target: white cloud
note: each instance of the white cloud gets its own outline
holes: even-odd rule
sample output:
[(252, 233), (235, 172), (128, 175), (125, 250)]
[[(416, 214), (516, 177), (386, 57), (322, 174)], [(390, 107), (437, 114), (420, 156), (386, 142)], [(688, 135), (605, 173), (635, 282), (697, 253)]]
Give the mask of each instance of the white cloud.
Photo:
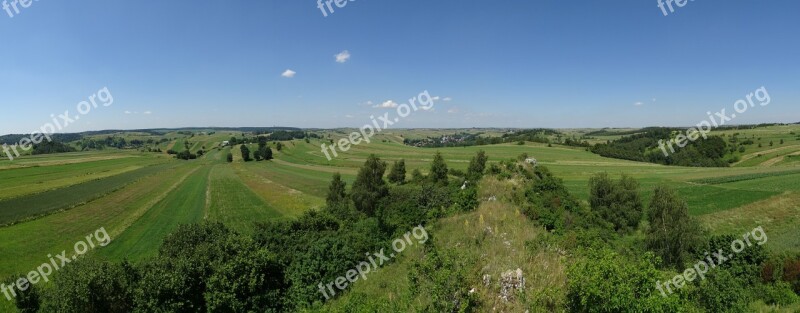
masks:
[(281, 76), (287, 78), (293, 78), (295, 76), (296, 72), (290, 69), (288, 69), (282, 73)]
[(458, 108), (454, 107), (452, 108), (451, 108), (446, 112), (452, 114), (457, 113), (459, 112)]
[(340, 63), (344, 63), (348, 61), (349, 60), (351, 56), (348, 50), (345, 50), (335, 55), (334, 56), (336, 60), (336, 62)]
[(657, 99), (656, 98), (652, 98), (652, 102), (656, 102)]
[(645, 103), (641, 102), (638, 102), (634, 103), (634, 106), (641, 106)]
[(345, 115), (346, 118), (354, 118), (354, 116), (349, 114)]
[(446, 97), (442, 99), (443, 101), (447, 102), (452, 101), (452, 98), (450, 97)]
[(144, 112), (143, 113), (143, 114), (148, 115), (152, 114), (152, 112), (150, 111), (146, 111)]
[(391, 100), (388, 100), (378, 105), (374, 105), (373, 108), (394, 108), (398, 107), (398, 104), (395, 102)]
[(125, 110), (127, 111), (124, 111), (124, 114), (130, 114), (133, 112), (129, 111)]
[(435, 96), (431, 98), (433, 99), (432, 100), (436, 101), (440, 100), (440, 97), (439, 96)]

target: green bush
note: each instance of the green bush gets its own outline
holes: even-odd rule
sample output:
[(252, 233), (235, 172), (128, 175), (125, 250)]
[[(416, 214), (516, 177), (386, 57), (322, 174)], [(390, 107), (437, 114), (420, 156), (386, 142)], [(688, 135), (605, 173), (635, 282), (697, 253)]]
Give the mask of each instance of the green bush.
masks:
[(654, 290), (660, 273), (656, 270), (657, 260), (653, 254), (649, 253), (637, 260), (628, 260), (607, 249), (590, 249), (585, 257), (567, 268), (567, 307), (570, 312), (676, 312), (685, 311), (685, 305), (678, 295), (663, 296)]
[(598, 213), (600, 217), (612, 224), (616, 231), (625, 232), (629, 232), (636, 229), (643, 215), (643, 207), (638, 189), (639, 185), (637, 181), (631, 177), (623, 174), (619, 180), (615, 181), (610, 178), (607, 173), (603, 172), (591, 177), (589, 181), (590, 196), (589, 201), (591, 207), (593, 211)]

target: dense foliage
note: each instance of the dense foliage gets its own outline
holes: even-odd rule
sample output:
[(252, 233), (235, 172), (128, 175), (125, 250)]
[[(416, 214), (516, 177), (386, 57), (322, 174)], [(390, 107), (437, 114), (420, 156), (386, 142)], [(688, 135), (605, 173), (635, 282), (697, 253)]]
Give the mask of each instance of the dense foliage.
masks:
[[(642, 129), (634, 133), (613, 141), (597, 144), (591, 147), (591, 151), (602, 156), (636, 161), (649, 162), (668, 165), (705, 167), (725, 167), (729, 163), (724, 160), (727, 146), (724, 140), (718, 136), (710, 136), (693, 141), (689, 140), (685, 147), (679, 147), (673, 143), (671, 149), (666, 142), (675, 137), (676, 133), (686, 130), (667, 128), (652, 127)], [(664, 151), (668, 151), (666, 157)]]

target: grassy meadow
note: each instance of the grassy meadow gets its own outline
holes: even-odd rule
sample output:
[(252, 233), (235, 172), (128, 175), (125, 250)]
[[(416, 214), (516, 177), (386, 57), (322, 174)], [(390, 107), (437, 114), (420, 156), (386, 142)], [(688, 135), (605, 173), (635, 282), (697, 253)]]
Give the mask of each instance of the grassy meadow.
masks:
[[(251, 232), (254, 222), (295, 218), (306, 211), (323, 208), (331, 176), (338, 172), (350, 187), (358, 170), (371, 153), (390, 163), (404, 158), (409, 175), (415, 168), (426, 174), (434, 153), (441, 152), (450, 168), (464, 170), (477, 151), (485, 150), (491, 163), (526, 154), (552, 170), (580, 200), (588, 199), (588, 178), (595, 173), (627, 174), (639, 181), (646, 202), (656, 185), (665, 184), (675, 188), (689, 204), (690, 211), (715, 233), (741, 232), (762, 225), (770, 237), (768, 248), (775, 251), (800, 252), (800, 139), (800, 125), (763, 127), (751, 130), (725, 130), (714, 133), (752, 138), (757, 142), (740, 155), (740, 161), (727, 168), (695, 168), (666, 166), (600, 157), (582, 148), (533, 143), (430, 149), (402, 145), (403, 138), (422, 138), (470, 130), (388, 130), (328, 161), (319, 146), (346, 136), (350, 130), (315, 131), (322, 139), (283, 141), (281, 152), (270, 142), (275, 160), (244, 163), (238, 146), (220, 148), (221, 142), (243, 134), (234, 132), (200, 133), (190, 136), (173, 132), (159, 136), (137, 133), (120, 133), (130, 139), (155, 139), (152, 147), (162, 149), (161, 153), (108, 149), (99, 151), (30, 156), (0, 161), (0, 226), (0, 276), (20, 275), (47, 261), (47, 254), (58, 254), (100, 227), (105, 227), (113, 239), (110, 245), (92, 251), (99, 258), (116, 261), (126, 259), (136, 262), (156, 253), (164, 237), (182, 224), (211, 220), (220, 221), (243, 233)], [(443, 220), (434, 227), (448, 238), (438, 238), (442, 245), (464, 244), (479, 237), (495, 244), (485, 243), (467, 250), (471, 258), (487, 267), (472, 271), (494, 275), (514, 264), (524, 264), (526, 273), (548, 273), (528, 278), (535, 286), (529, 293), (546, 294), (550, 288), (562, 288), (564, 268), (557, 251), (541, 252), (524, 259), (515, 259), (513, 251), (525, 249), (524, 243), (547, 234), (525, 219), (514, 206), (498, 202), (482, 204), (476, 212)], [(377, 293), (391, 301), (408, 282), (401, 279), (395, 284), (384, 283), (405, 272), (403, 257), (397, 263), (382, 269), (333, 306), (344, 305), (354, 297)], [(179, 161), (166, 154), (167, 149), (183, 150), (186, 146), (193, 152), (202, 150), (206, 153), (196, 160)], [(492, 196), (507, 196), (501, 187), (488, 183), (480, 188), (481, 201)], [(485, 227), (512, 229), (507, 238), (482, 236)], [(503, 130), (481, 130), (486, 136), (503, 134)], [(477, 251), (480, 246), (504, 251)], [(9, 309), (6, 302), (0, 300), (0, 310)], [(604, 136), (593, 139), (599, 142), (615, 137)], [(229, 151), (233, 156), (232, 164), (225, 160)], [(575, 134), (585, 133), (589, 130), (569, 130)], [(410, 257), (419, 252), (412, 249), (407, 252)], [(249, 145), (254, 152), (258, 145)]]

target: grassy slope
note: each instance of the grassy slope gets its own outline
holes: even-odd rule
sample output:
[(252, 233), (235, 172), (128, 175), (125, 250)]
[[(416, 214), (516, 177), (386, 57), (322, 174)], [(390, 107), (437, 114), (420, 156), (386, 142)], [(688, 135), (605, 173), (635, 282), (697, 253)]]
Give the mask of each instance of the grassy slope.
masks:
[(0, 199), (7, 199), (64, 187), (88, 181), (108, 177), (137, 169), (160, 161), (156, 158), (138, 157), (127, 155), (119, 155), (124, 157), (87, 162), (60, 164), (49, 163), (47, 159), (38, 159), (42, 163), (34, 163), (28, 167), (0, 170)]
[[(138, 258), (154, 252), (164, 236), (179, 223), (197, 221), (211, 213), (211, 201), (205, 199), (206, 192), (219, 194), (216, 204), (220, 218), (233, 223), (246, 223), (239, 219), (270, 218), (261, 214), (259, 202), (285, 216), (295, 216), (310, 208), (322, 206), (332, 172), (341, 172), (349, 185), (368, 155), (373, 153), (390, 162), (404, 157), (409, 173), (417, 167), (425, 173), (434, 153), (441, 150), (451, 168), (465, 169), (469, 160), (478, 149), (487, 151), (491, 162), (515, 157), (522, 153), (529, 154), (554, 171), (579, 198), (586, 199), (588, 177), (596, 172), (627, 173), (640, 180), (647, 200), (653, 185), (666, 184), (676, 187), (687, 200), (693, 213), (699, 215), (714, 232), (739, 231), (763, 224), (769, 235), (772, 249), (800, 251), (797, 240), (797, 206), (798, 175), (769, 176), (773, 173), (800, 168), (800, 164), (789, 155), (800, 150), (800, 146), (783, 148), (774, 153), (752, 162), (754, 166), (717, 169), (670, 167), (598, 157), (582, 149), (529, 143), (522, 146), (511, 144), (477, 147), (430, 149), (408, 147), (401, 144), (402, 138), (437, 133), (428, 131), (404, 130), (389, 132), (376, 136), (372, 143), (358, 145), (329, 162), (320, 151), (320, 144), (327, 141), (313, 140), (308, 144), (301, 140), (286, 142), (283, 151), (278, 152), (273, 148), (277, 161), (242, 163), (238, 147), (213, 150), (200, 160), (185, 163), (177, 162), (175, 167), (90, 203), (65, 212), (10, 227), (0, 228), (0, 253), (9, 257), (0, 262), (5, 273), (31, 270), (48, 253), (56, 253), (103, 225), (111, 232), (115, 242), (99, 251), (101, 256), (117, 259), (128, 254)], [(37, 166), (52, 168), (75, 166), (65, 172), (43, 171), (50, 181), (65, 179), (60, 186), (73, 185), (80, 181), (74, 174), (86, 169), (96, 175), (120, 170), (138, 158), (131, 152), (101, 151), (25, 157), (12, 162), (0, 161), (0, 178), (9, 169), (23, 167), (35, 174)], [(764, 139), (772, 138), (776, 146), (757, 149), (750, 145), (744, 155), (753, 155), (748, 161), (779, 147), (777, 138), (784, 138), (786, 146), (800, 144), (782, 128), (752, 130)], [(446, 233), (448, 237), (474, 236), (470, 226), (480, 217), (464, 217)], [(693, 180), (742, 175), (762, 175), (758, 178), (726, 183), (699, 184)], [(210, 136), (196, 136), (189, 140), (196, 146), (200, 142), (208, 148), (215, 146), (217, 140), (228, 140), (230, 134), (217, 134)], [(39, 184), (33, 175), (20, 175), (24, 183), (14, 180), (7, 187), (26, 186), (23, 190)], [(392, 266), (386, 268), (388, 277), (404, 279), (407, 269), (391, 270)], [(233, 152), (235, 164), (225, 164), (224, 157), (228, 150)], [(513, 207), (492, 208), (513, 217)], [(765, 162), (785, 155), (781, 161), (764, 166)], [(338, 139), (347, 133), (331, 136)], [(241, 207), (246, 213), (234, 212)], [(444, 223), (436, 228), (447, 229)], [(539, 258), (531, 262), (545, 262)], [(400, 294), (402, 286), (394, 294)]]
[(102, 250), (101, 254), (114, 259), (127, 258), (133, 260), (139, 260), (155, 254), (164, 237), (181, 224), (197, 222), (203, 220), (206, 202), (206, 185), (211, 167), (201, 167), (188, 176), (182, 184), (153, 206), (129, 227), (109, 245)]
[(244, 233), (248, 233), (252, 231), (252, 226), (254, 221), (261, 221), (284, 216), (275, 208), (267, 204), (254, 192), (248, 188), (236, 174), (232, 166), (227, 164), (223, 164), (214, 166), (210, 173), (209, 182), (209, 190), (208, 197), (210, 197), (208, 212), (208, 218), (212, 220), (217, 220), (223, 222), (231, 228)]
[[(479, 197), (485, 199), (494, 194), (499, 201), (483, 202), (476, 211), (447, 218), (425, 227), (439, 249), (456, 251), (461, 259), (466, 261), (469, 280), (461, 283), (475, 291), (483, 301), (478, 311), (522, 312), (534, 306), (543, 307), (549, 303), (563, 303), (561, 291), (566, 285), (565, 260), (558, 249), (536, 244), (545, 241), (548, 234), (519, 212), (518, 208), (509, 202), (512, 183), (486, 179), (480, 187)], [(335, 299), (318, 311), (331, 312), (349, 312), (350, 301), (357, 301), (361, 298), (388, 304), (395, 312), (419, 311), (429, 300), (425, 293), (415, 296), (410, 295), (408, 274), (414, 261), (422, 256), (420, 246), (412, 246), (400, 254), (396, 262), (386, 265), (376, 272), (370, 273), (366, 280), (351, 285), (341, 298)], [(525, 293), (515, 301), (507, 302), (499, 299), (500, 291), (499, 279), (502, 273), (520, 268), (527, 279)], [(481, 281), (485, 274), (491, 278), (487, 286)]]

